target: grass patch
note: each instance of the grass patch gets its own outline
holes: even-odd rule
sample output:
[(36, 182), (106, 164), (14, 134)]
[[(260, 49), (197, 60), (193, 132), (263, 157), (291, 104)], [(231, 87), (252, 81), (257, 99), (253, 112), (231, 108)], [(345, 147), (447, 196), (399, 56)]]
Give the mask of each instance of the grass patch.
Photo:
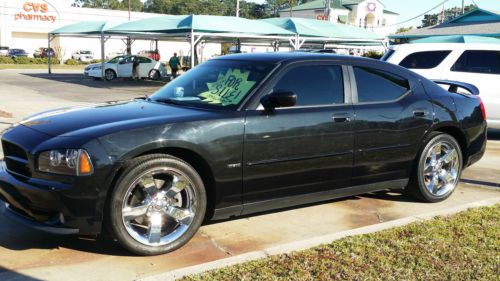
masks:
[(185, 277), (181, 280), (500, 280), (500, 203), (494, 206), (473, 209), (447, 217), (438, 217), (429, 221), (413, 223), (406, 226), (369, 234), (350, 237), (303, 251), (279, 255), (208, 272), (203, 274)]
[[(3, 69), (48, 69), (48, 66), (45, 64), (0, 64), (0, 70)], [(85, 67), (85, 65), (79, 65), (53, 64), (55, 65), (51, 65), (52, 69), (78, 69), (83, 71)]]

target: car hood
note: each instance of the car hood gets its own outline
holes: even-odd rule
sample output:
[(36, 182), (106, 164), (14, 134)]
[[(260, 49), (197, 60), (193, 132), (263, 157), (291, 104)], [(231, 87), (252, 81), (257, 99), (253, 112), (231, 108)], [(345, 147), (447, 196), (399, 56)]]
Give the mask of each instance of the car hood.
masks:
[(20, 122), (21, 125), (25, 126), (52, 136), (75, 136), (98, 137), (120, 131), (162, 124), (181, 122), (185, 122), (211, 119), (221, 113), (214, 111), (163, 104), (138, 100), (123, 102), (116, 102), (97, 105), (89, 107), (76, 107), (59, 109), (45, 112), (32, 116)]

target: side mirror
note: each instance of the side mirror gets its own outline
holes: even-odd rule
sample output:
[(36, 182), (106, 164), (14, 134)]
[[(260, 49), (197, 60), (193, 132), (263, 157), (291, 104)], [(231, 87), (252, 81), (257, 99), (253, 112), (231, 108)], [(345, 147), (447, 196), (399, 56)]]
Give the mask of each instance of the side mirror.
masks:
[(271, 110), (276, 108), (289, 107), (295, 106), (297, 99), (297, 95), (294, 93), (290, 91), (285, 92), (279, 91), (277, 91), (265, 96), (261, 98), (261, 103), (266, 110)]

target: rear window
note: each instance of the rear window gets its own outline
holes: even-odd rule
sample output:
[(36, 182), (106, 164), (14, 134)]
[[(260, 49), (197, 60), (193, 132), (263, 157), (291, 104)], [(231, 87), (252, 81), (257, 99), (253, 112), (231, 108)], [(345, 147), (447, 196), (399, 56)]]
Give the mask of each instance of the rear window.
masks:
[(404, 58), (399, 64), (401, 66), (412, 69), (428, 69), (433, 68), (439, 65), (451, 52), (451, 50), (446, 50), (442, 51), (426, 51), (413, 53)]
[(366, 67), (354, 67), (354, 72), (357, 86), (358, 102), (383, 102), (395, 100), (402, 96), (410, 89), (408, 81), (404, 78), (398, 75), (379, 70)]
[(452, 67), (450, 71), (463, 72), (475, 73), (494, 74), (500, 74), (500, 51), (474, 50), (468, 50), (463, 53), (458, 59)]
[(389, 49), (381, 58), (380, 60), (382, 61), (386, 61), (393, 55), (395, 51), (393, 49)]

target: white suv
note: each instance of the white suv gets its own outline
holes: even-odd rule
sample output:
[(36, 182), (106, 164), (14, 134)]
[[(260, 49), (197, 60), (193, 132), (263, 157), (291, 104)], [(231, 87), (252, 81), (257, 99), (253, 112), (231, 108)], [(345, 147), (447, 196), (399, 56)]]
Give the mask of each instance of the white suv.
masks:
[(408, 68), (427, 78), (432, 79), (454, 80), (469, 83), (478, 87), (480, 91), (480, 96), (486, 108), (488, 127), (498, 129), (500, 128), (500, 45), (494, 44), (448, 43), (415, 43), (392, 46), (389, 50), (382, 58), (382, 60)]

